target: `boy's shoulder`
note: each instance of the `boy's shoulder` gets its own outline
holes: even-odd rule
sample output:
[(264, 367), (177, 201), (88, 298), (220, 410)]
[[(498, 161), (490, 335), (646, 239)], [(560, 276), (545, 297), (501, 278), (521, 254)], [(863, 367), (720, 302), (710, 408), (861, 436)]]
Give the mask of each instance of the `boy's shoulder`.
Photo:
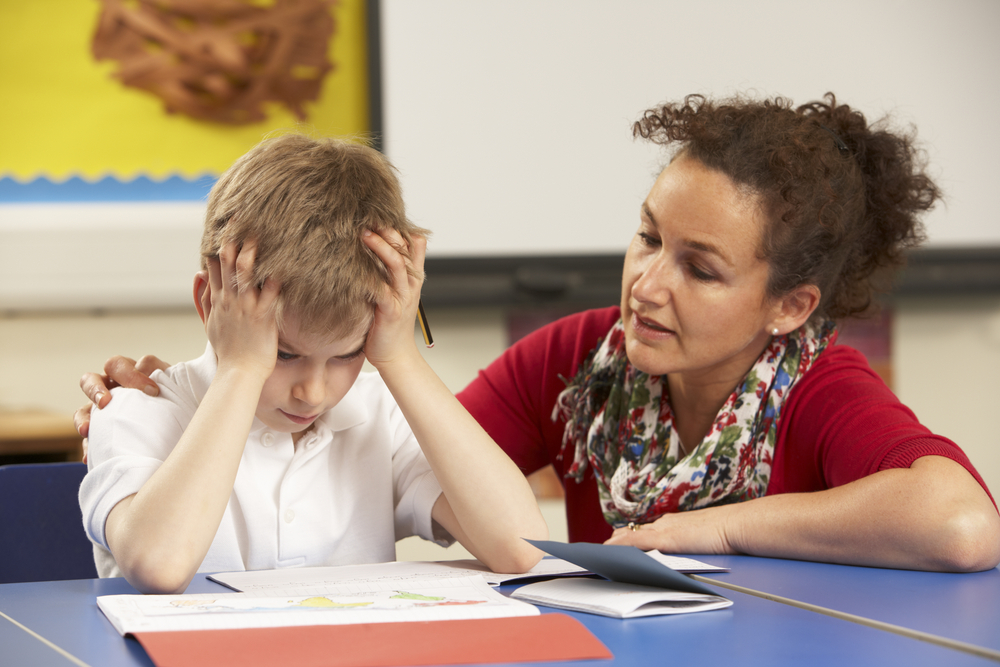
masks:
[(93, 411), (90, 432), (90, 458), (96, 464), (107, 460), (113, 452), (137, 452), (163, 460), (177, 443), (194, 414), (210, 383), (215, 369), (214, 352), (192, 360), (176, 364), (164, 371), (155, 371), (151, 376), (159, 387), (159, 396), (152, 397), (139, 390), (122, 387), (112, 389), (113, 399), (104, 409)]
[(156, 370), (150, 376), (157, 384), (159, 391), (158, 396), (152, 397), (139, 390), (122, 387), (114, 387), (111, 391), (115, 399), (104, 409), (93, 414), (101, 424), (106, 420), (136, 419), (141, 414), (144, 418), (163, 413), (173, 414), (175, 418), (192, 415), (207, 391), (216, 370), (216, 364), (214, 354), (209, 347), (201, 357), (172, 365), (164, 371)]
[(189, 403), (196, 405), (204, 398), (217, 370), (217, 364), (214, 352), (209, 344), (201, 357), (171, 365), (164, 371), (157, 370), (150, 376), (160, 388), (160, 397), (176, 402)]

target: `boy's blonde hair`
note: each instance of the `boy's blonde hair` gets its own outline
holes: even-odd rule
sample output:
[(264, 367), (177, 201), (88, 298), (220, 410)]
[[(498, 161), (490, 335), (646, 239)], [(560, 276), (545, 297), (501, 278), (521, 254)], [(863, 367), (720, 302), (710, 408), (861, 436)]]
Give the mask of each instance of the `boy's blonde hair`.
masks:
[(299, 134), (287, 134), (263, 141), (231, 165), (211, 190), (201, 247), (202, 267), (228, 243), (255, 239), (258, 245), (253, 279), (258, 286), (270, 277), (282, 285), (274, 308), (279, 329), (290, 312), (298, 318), (301, 332), (336, 339), (369, 328), (376, 298), (388, 281), (386, 266), (360, 240), (364, 230), (396, 229), (408, 243), (412, 234), (428, 234), (406, 219), (399, 183), (392, 165), (379, 152), (367, 146), (334, 139), (315, 139)]

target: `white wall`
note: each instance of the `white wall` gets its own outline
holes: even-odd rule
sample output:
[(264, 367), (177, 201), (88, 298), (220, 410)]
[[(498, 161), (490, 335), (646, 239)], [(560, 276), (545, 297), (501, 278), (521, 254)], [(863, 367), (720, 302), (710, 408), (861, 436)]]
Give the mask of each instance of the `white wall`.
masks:
[(835, 3), (797, 0), (701, 0), (690, 2), (655, 0), (381, 0), (384, 131), (387, 154), (400, 170), (409, 213), (417, 223), (435, 230), (431, 256), (567, 254), (623, 251), (630, 235), (608, 230), (616, 221), (631, 221), (663, 157), (646, 142), (631, 140), (631, 125), (647, 107), (691, 93), (785, 95), (799, 105), (831, 91), (873, 120), (889, 112), (901, 124), (914, 123), (949, 203), (925, 218), (932, 245), (1000, 244), (992, 193), (1000, 175), (1000, 126), (994, 121), (1000, 90), (995, 83), (1000, 61), (1000, 3), (995, 0), (839, 0)]

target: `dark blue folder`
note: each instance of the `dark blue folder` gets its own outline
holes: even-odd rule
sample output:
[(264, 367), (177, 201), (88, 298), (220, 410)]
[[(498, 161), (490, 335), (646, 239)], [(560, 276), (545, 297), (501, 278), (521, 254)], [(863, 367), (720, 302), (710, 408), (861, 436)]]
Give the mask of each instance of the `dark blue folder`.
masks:
[(525, 540), (541, 550), (613, 581), (709, 595), (718, 595), (718, 593), (682, 574), (664, 565), (637, 548), (632, 546), (589, 543), (564, 543), (551, 541)]

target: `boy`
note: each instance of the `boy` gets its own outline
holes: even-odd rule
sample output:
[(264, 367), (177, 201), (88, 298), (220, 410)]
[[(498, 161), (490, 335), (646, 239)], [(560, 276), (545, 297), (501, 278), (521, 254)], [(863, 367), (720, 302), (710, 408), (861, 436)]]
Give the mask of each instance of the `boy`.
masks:
[[(210, 342), (203, 357), (171, 367), (157, 378), (161, 396), (154, 398), (134, 390), (115, 389), (115, 400), (93, 415), (89, 436), (89, 472), (80, 488), (80, 503), (101, 576), (123, 576), (141, 592), (183, 592), (196, 572), (392, 561), (395, 541), (412, 533), (441, 541), (454, 537), (495, 571), (524, 571), (535, 565), (541, 554), (519, 538), (543, 538), (548, 533), (524, 476), (465, 411), (420, 356), (413, 336), (426, 241), (405, 217), (399, 186), (391, 167), (380, 154), (366, 146), (287, 135), (261, 143), (229, 168), (211, 192), (201, 250), (203, 270), (194, 277), (194, 301)], [(380, 374), (359, 374), (365, 357)]]

